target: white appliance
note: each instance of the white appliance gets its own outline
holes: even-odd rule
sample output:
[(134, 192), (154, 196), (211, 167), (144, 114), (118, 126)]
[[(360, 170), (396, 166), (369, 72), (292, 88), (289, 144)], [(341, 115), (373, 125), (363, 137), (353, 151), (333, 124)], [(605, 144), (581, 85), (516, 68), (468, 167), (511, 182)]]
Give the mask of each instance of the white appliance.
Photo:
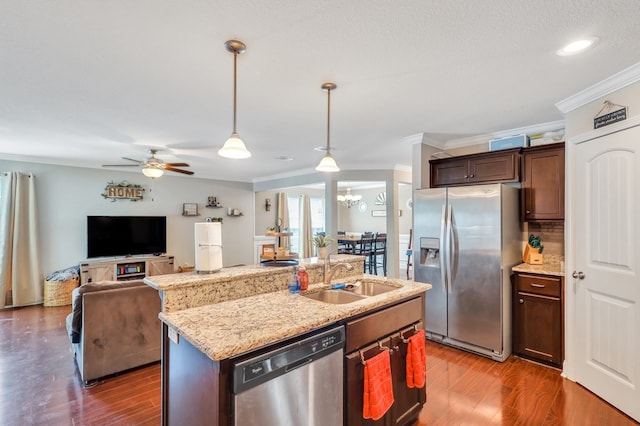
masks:
[(432, 284), (433, 288), (427, 294), (425, 328), (429, 339), (471, 351), (499, 361), (505, 361), (511, 353), (511, 267), (521, 262), (521, 234), (519, 218), (519, 189), (507, 185), (495, 184), (472, 186), (415, 190), (413, 216), (414, 230), (414, 280)]
[(223, 268), (222, 257), (222, 247), (221, 222), (206, 222), (204, 223), (195, 223), (195, 270), (199, 273), (210, 273), (218, 271)]

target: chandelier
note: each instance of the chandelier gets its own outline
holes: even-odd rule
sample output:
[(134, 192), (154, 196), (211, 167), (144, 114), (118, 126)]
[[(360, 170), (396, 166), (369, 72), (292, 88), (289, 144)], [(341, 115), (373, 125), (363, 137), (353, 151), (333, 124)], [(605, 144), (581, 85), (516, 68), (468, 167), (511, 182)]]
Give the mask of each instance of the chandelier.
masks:
[(347, 186), (346, 194), (344, 195), (339, 195), (337, 196), (337, 200), (340, 204), (349, 208), (358, 204), (362, 198), (362, 196), (360, 195), (352, 195), (351, 192), (351, 188)]

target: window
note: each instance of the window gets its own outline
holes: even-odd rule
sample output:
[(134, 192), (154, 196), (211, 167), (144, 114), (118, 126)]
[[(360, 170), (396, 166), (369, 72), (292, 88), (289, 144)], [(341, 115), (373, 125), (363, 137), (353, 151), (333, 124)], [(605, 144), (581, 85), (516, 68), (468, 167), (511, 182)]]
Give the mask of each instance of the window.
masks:
[[(295, 253), (300, 253), (300, 237), (301, 233), (303, 212), (302, 211), (302, 196), (288, 196), (287, 198), (289, 217), (289, 231), (293, 234), (290, 238), (290, 250)], [(324, 198), (318, 197), (310, 197), (311, 217), (312, 234), (314, 235), (318, 232), (324, 232), (324, 227), (325, 212), (324, 205)]]

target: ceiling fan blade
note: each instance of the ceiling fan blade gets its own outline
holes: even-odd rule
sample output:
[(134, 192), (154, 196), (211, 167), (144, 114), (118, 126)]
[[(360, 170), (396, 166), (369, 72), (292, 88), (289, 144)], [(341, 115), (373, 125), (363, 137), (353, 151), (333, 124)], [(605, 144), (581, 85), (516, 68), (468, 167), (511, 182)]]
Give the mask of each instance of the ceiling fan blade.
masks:
[(132, 159), (127, 157), (120, 157), (123, 159), (135, 162), (139, 164), (143, 163), (143, 161), (139, 160)]
[(188, 163), (165, 163), (164, 162), (165, 166), (176, 167), (190, 167)]
[(188, 175), (193, 175), (194, 173), (194, 172), (186, 170), (179, 169), (171, 167), (165, 167), (164, 169), (168, 171), (176, 172)]
[(140, 165), (138, 164), (116, 164), (112, 165), (102, 165), (102, 167), (137, 167)]

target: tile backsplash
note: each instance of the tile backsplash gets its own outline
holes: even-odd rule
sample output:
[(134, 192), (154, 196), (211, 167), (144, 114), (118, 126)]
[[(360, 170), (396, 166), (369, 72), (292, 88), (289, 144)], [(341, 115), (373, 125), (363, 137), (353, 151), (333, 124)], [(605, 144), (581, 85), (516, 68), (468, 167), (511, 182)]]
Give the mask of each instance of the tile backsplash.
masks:
[(540, 236), (542, 245), (544, 246), (544, 254), (551, 255), (559, 255), (564, 256), (564, 222), (556, 223), (552, 222), (538, 223), (529, 222), (524, 225), (523, 246), (528, 240), (530, 234)]

